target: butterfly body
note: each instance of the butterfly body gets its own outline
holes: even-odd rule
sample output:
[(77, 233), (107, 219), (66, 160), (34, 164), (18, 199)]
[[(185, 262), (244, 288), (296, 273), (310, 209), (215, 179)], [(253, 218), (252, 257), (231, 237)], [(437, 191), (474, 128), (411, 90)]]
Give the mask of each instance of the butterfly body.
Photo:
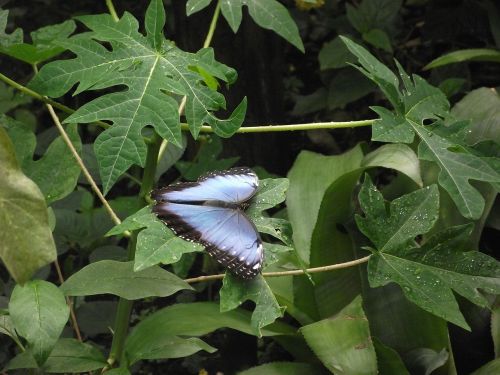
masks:
[(153, 192), (152, 197), (157, 203), (153, 207), (153, 212), (171, 229), (180, 237), (189, 241), (201, 243), (206, 249), (209, 254), (235, 274), (243, 278), (253, 278), (261, 271), (263, 259), (263, 248), (261, 239), (255, 226), (244, 212), (258, 188), (258, 179), (255, 173), (248, 168), (234, 168), (226, 171), (212, 172), (203, 176), (195, 182), (179, 183), (171, 185)]

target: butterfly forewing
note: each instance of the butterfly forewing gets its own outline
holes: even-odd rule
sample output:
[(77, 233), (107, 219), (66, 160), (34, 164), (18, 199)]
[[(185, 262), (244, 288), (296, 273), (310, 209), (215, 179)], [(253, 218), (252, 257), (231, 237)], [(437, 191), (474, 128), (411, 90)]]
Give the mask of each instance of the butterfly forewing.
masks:
[(261, 271), (263, 260), (263, 246), (257, 229), (241, 209), (241, 205), (248, 200), (256, 193), (258, 186), (258, 177), (250, 168), (234, 168), (227, 171), (213, 172), (202, 177), (196, 182), (180, 183), (171, 185), (153, 192), (152, 196), (158, 203), (152, 208), (156, 215), (181, 238), (203, 244), (208, 252), (220, 263), (242, 278), (253, 278)]
[(152, 193), (152, 198), (158, 201), (166, 201), (182, 203), (213, 201), (218, 201), (233, 204), (238, 204), (246, 201), (254, 195), (258, 187), (258, 178), (252, 170), (248, 168), (234, 168), (226, 171), (212, 172), (203, 176), (196, 182), (174, 184), (161, 189), (157, 190)]

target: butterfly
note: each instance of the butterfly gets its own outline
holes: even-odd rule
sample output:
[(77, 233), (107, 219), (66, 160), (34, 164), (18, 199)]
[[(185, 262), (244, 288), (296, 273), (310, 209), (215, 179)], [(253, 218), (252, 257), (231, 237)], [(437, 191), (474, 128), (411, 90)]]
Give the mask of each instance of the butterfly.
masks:
[(259, 182), (257, 175), (250, 168), (240, 167), (222, 171), (215, 171), (204, 175), (195, 182), (188, 182), (178, 183), (153, 191), (151, 195), (156, 202), (152, 210), (176, 235), (186, 240), (202, 244), (210, 255), (233, 273), (242, 278), (247, 279), (253, 278), (261, 271), (263, 262), (263, 244), (256, 227), (244, 212), (250, 201), (257, 191)]

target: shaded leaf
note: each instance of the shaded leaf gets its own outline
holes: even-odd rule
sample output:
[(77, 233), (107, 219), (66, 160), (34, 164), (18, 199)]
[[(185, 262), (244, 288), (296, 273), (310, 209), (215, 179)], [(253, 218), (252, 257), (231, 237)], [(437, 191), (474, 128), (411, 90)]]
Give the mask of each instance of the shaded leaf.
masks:
[(485, 365), (470, 374), (472, 375), (487, 375), (494, 374), (500, 372), (500, 357), (489, 362)]
[[(0, 53), (5, 54), (29, 64), (37, 64), (50, 59), (62, 53), (66, 49), (57, 44), (58, 41), (64, 41), (73, 33), (76, 28), (74, 21), (68, 20), (62, 23), (50, 25), (31, 32), (32, 43), (23, 43), (23, 38), (22, 31), (18, 28), (11, 36), (19, 32), (18, 37), (6, 42), (0, 42)], [(0, 30), (2, 29), (1, 20), (0, 22)]]
[(200, 136), (199, 140), (200, 142), (200, 148), (197, 156), (194, 161), (178, 161), (175, 166), (184, 178), (188, 180), (193, 181), (207, 172), (218, 170), (224, 170), (230, 168), (238, 161), (239, 157), (219, 159), (218, 158), (222, 151), (222, 143), (220, 138), (216, 136)]
[(375, 337), (372, 337), (376, 353), (378, 365), (378, 369), (380, 374), (389, 375), (410, 375), (397, 351), (385, 345), (379, 340)]
[(330, 110), (338, 108), (343, 108), (348, 104), (361, 98), (374, 91), (375, 85), (360, 73), (351, 69), (341, 69), (330, 82), (328, 89), (327, 105)]
[(419, 349), (415, 349), (405, 354), (406, 362), (409, 368), (412, 373), (425, 375), (429, 375), (439, 368), (443, 366), (448, 361), (449, 355), (445, 348), (439, 352), (433, 350), (428, 348), (421, 348)]
[(347, 306), (336, 315), (328, 319), (326, 319), (304, 326), (300, 330), (308, 344), (321, 361), (332, 373), (360, 375), (361, 374), (377, 374), (377, 363), (374, 346), (371, 340), (368, 322), (361, 305), (363, 300), (358, 296)]
[(0, 48), (6, 48), (14, 44), (22, 43), (23, 37), (23, 33), (22, 29), (18, 28), (14, 30), (11, 34), (7, 34), (5, 30), (7, 25), (9, 11), (7, 10), (0, 9)]
[(156, 266), (137, 272), (133, 272), (133, 262), (121, 262), (105, 260), (90, 264), (71, 276), (62, 284), (60, 288), (66, 295), (75, 296), (80, 296), (102, 294), (113, 294), (130, 300), (143, 298), (153, 296), (163, 297), (171, 295), (180, 290), (185, 289), (192, 289), (188, 284), (171, 273), (164, 270)]
[[(234, 329), (249, 334), (255, 335), (253, 327), (251, 325), (251, 313), (242, 309), (237, 309), (222, 313), (219, 304), (211, 302), (195, 302), (197, 303), (179, 304), (175, 304), (157, 311), (151, 314), (134, 327), (126, 339), (125, 350), (131, 353), (140, 352), (144, 341), (151, 335), (155, 335), (155, 332), (161, 332), (163, 336), (201, 336), (224, 327)], [(261, 329), (262, 336), (291, 335), (295, 333), (295, 329), (287, 324), (278, 322)]]
[(247, 370), (236, 373), (239, 375), (258, 375), (262, 374), (269, 375), (302, 375), (319, 374), (323, 374), (327, 373), (324, 369), (318, 366), (307, 363), (291, 362), (273, 362), (251, 368)]
[(270, 324), (283, 315), (283, 310), (278, 303), (273, 293), (262, 275), (257, 275), (253, 280), (243, 280), (227, 272), (223, 281), (223, 286), (219, 293), (220, 295), (220, 306), (221, 312), (226, 312), (235, 309), (247, 300), (251, 300), (255, 302), (255, 308), (252, 314), (251, 325), (256, 335), (262, 336), (261, 328)]
[(24, 337), (28, 343), (30, 350), (38, 365), (42, 365), (46, 361), (53, 349), (69, 317), (69, 308), (66, 303), (64, 296), (56, 286), (48, 282), (41, 280), (29, 281), (23, 286), (17, 285), (14, 289), (9, 304), (9, 311), (16, 330), (20, 336)]
[(450, 64), (462, 62), (467, 61), (483, 61), (500, 62), (500, 51), (492, 49), (464, 49), (445, 54), (435, 59), (426, 65), (423, 69), (425, 70), (432, 69)]
[[(144, 166), (146, 154), (146, 146), (140, 132), (147, 125), (152, 125), (158, 134), (177, 146), (181, 146), (181, 133), (177, 97), (187, 96), (185, 113), (192, 135), (197, 137), (203, 123), (211, 125), (217, 134), (227, 137), (234, 133), (242, 123), (246, 109), (246, 99), (241, 103), (227, 120), (218, 119), (212, 112), (226, 108), (223, 95), (207, 87), (203, 82), (203, 77), (191, 67), (199, 67), (218, 79), (231, 83), (236, 79), (236, 71), (216, 61), (212, 49), (202, 49), (195, 54), (182, 51), (161, 36), (161, 51), (157, 50), (163, 19), (161, 15), (159, 0), (152, 0), (147, 16), (147, 38), (138, 32), (138, 21), (127, 11), (117, 23), (107, 14), (77, 17), (93, 32), (80, 34), (58, 44), (78, 55), (74, 59), (52, 62), (44, 66), (31, 82), (31, 86), (45, 95), (59, 98), (78, 83), (75, 93), (118, 86), (128, 86), (127, 90), (107, 93), (82, 106), (64, 121), (72, 123), (105, 120), (113, 121), (113, 126), (101, 133), (96, 140), (94, 147), (100, 168), (104, 191), (108, 191), (122, 174), (133, 164)], [(100, 41), (111, 44), (112, 49), (108, 50)], [(155, 14), (158, 19), (154, 21)]]
[(355, 58), (349, 51), (346, 46), (338, 36), (331, 41), (325, 44), (321, 49), (319, 53), (318, 58), (320, 65), (320, 70), (336, 69), (348, 66), (351, 63), (355, 63)]
[(392, 53), (393, 51), (390, 39), (388, 35), (385, 31), (378, 29), (372, 29), (362, 34), (363, 39), (367, 42), (374, 46), (387, 52)]
[(304, 48), (303, 43), (300, 37), (298, 28), (285, 6), (276, 0), (223, 0), (221, 4), (222, 13), (232, 29), (236, 33), (241, 22), (242, 14), (241, 8), (246, 4), (250, 15), (257, 25), (265, 29), (272, 30), (304, 53)]
[(423, 185), (422, 178), (420, 174), (420, 164), (416, 154), (409, 146), (402, 144), (388, 144), (380, 147), (374, 151), (366, 155), (363, 160), (362, 165), (366, 168), (375, 166), (393, 169), (405, 174), (415, 182), (418, 186), (422, 187)]
[(141, 337), (135, 336), (135, 340), (139, 340), (138, 345), (133, 348), (128, 347), (126, 353), (127, 359), (131, 365), (138, 361), (144, 359), (164, 359), (186, 357), (191, 355), (201, 350), (212, 353), (217, 349), (209, 345), (197, 338), (183, 338), (176, 336), (170, 336), (158, 330), (154, 330), (149, 332)]
[(48, 216), (46, 204), (42, 194), (34, 182), (28, 178), (22, 173), (16, 160), (13, 146), (4, 129), (0, 126), (0, 175), (4, 177), (0, 179), (0, 225), (1, 229), (0, 234), (0, 256), (8, 271), (17, 282), (22, 283), (28, 280), (36, 270), (56, 259), (56, 249), (48, 221)]
[(288, 174), (290, 184), (290, 188), (288, 189), (286, 201), (288, 210), (288, 216), (293, 228), (293, 242), (300, 257), (307, 265), (309, 262), (311, 237), (315, 226), (322, 199), (327, 188), (340, 176), (360, 166), (363, 155), (360, 146), (355, 148), (341, 155), (335, 156), (326, 156), (306, 151), (302, 151), (298, 156)]
[(402, 5), (402, 0), (363, 0), (360, 4), (355, 7), (347, 2), (346, 7), (346, 14), (348, 19), (354, 28), (362, 34), (366, 33), (374, 29), (380, 29), (385, 30), (391, 34), (394, 34), (394, 27), (397, 20), (398, 13)]

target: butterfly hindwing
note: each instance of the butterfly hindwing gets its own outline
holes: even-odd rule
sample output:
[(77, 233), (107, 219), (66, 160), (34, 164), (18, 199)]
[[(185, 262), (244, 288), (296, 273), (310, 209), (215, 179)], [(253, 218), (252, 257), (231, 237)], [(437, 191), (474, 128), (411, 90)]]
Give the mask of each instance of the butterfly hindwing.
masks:
[(263, 248), (261, 239), (254, 225), (240, 209), (205, 205), (198, 205), (169, 202), (159, 202), (153, 207), (153, 211), (162, 220), (180, 237), (192, 241), (198, 242), (204, 245), (206, 249), (217, 261), (237, 275), (244, 278), (253, 278), (261, 271), (263, 260)]
[(155, 191), (152, 194), (152, 198), (158, 201), (165, 201), (181, 203), (188, 203), (212, 201), (217, 201), (234, 204), (244, 202), (251, 198), (257, 190), (258, 186), (258, 178), (253, 170), (243, 167), (238, 168), (233, 168), (226, 171), (212, 172), (200, 177), (197, 182), (193, 182), (177, 183)]

